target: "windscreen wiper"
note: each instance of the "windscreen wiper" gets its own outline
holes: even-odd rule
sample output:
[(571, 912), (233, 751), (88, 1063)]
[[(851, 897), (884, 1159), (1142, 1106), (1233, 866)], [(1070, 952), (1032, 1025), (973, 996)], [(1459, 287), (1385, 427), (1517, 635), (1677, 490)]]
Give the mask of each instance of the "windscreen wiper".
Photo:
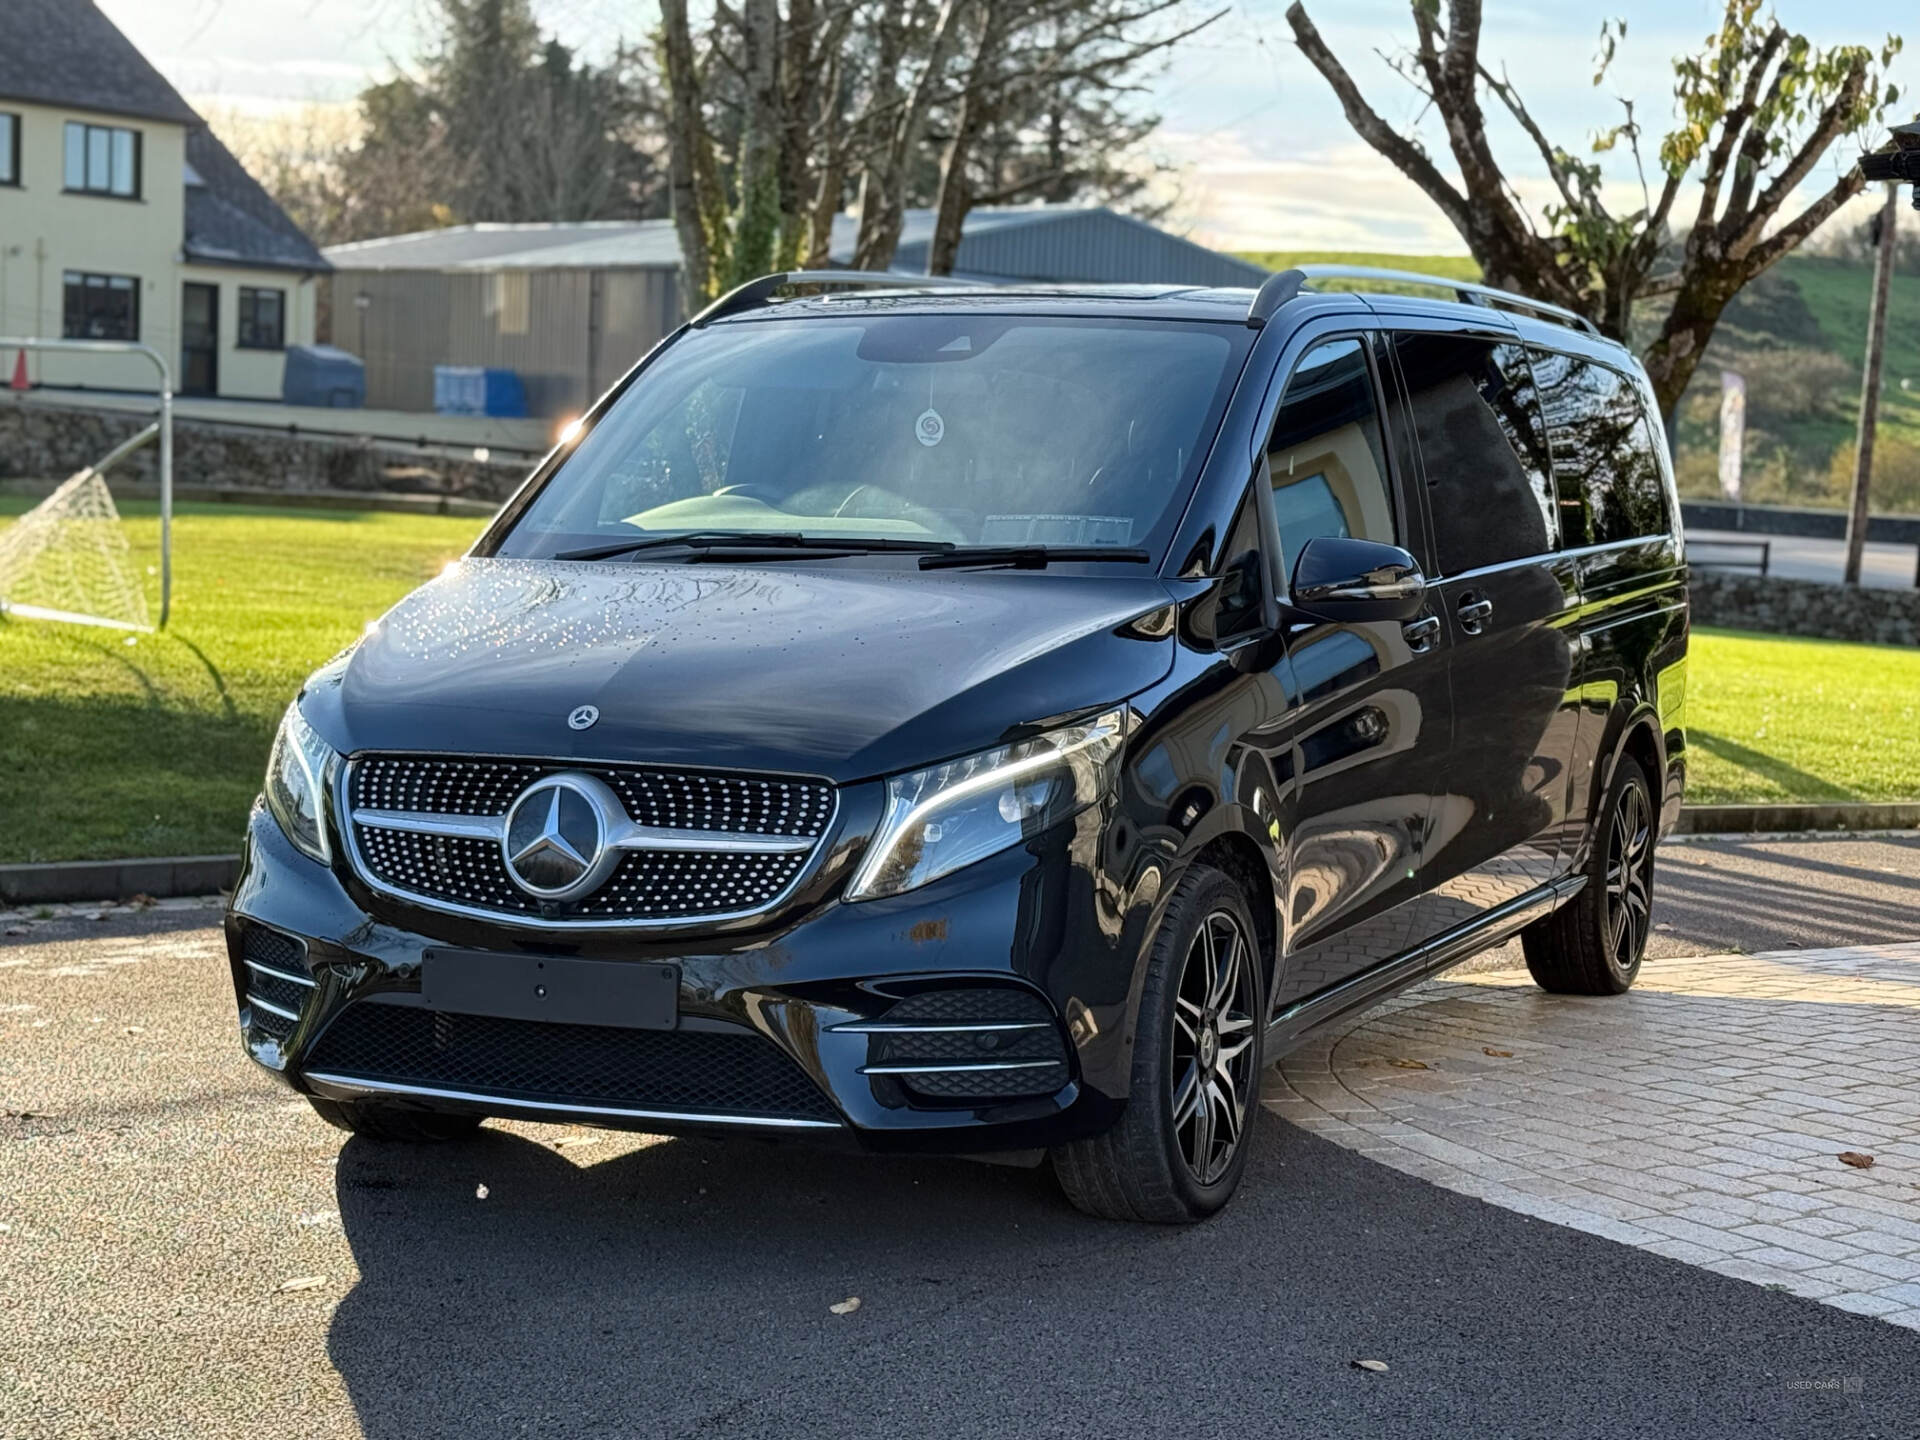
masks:
[(924, 569), (978, 567), (1040, 569), (1054, 562), (1105, 562), (1139, 564), (1149, 563), (1152, 557), (1146, 549), (1107, 546), (1021, 545), (1017, 546), (958, 546), (920, 557), (919, 566)]
[(898, 551), (935, 554), (955, 549), (951, 542), (902, 538), (849, 536), (845, 537), (810, 536), (795, 532), (716, 531), (645, 535), (603, 545), (559, 552), (551, 558), (562, 560), (593, 561), (656, 549), (685, 548), (696, 552), (727, 551), (794, 550), (810, 554), (843, 555)]

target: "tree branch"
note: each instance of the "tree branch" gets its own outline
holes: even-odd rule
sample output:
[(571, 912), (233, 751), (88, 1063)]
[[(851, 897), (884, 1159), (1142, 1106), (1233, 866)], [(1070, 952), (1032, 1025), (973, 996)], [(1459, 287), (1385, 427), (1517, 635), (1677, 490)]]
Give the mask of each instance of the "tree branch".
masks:
[(1856, 163), (1823, 195), (1762, 243), (1749, 250), (1745, 257), (1745, 275), (1750, 279), (1790, 253), (1833, 215), (1838, 208), (1863, 190), (1866, 181), (1860, 168)]
[(1863, 95), (1867, 80), (1867, 67), (1864, 58), (1856, 60), (1837, 93), (1822, 113), (1802, 147), (1772, 179), (1746, 216), (1740, 218), (1740, 228), (1729, 247), (1729, 253), (1736, 256), (1758, 244), (1767, 223), (1811, 172), (1829, 148), (1850, 128), (1851, 119)]
[(1569, 207), (1578, 209), (1579, 203), (1571, 187), (1569, 176), (1560, 153), (1548, 140), (1521, 101), (1517, 92), (1504, 74), (1497, 80), (1482, 63), (1478, 68), (1478, 74), (1492, 92), (1501, 99), (1515, 119), (1532, 140), (1547, 165), (1550, 176)]
[(1285, 14), (1301, 53), (1328, 82), (1343, 106), (1344, 114), (1359, 136), (1424, 191), (1464, 238), (1471, 234), (1472, 218), (1466, 198), (1448, 182), (1422, 149), (1390, 127), (1367, 103), (1349, 74), (1329, 49), (1299, 0), (1295, 0)]

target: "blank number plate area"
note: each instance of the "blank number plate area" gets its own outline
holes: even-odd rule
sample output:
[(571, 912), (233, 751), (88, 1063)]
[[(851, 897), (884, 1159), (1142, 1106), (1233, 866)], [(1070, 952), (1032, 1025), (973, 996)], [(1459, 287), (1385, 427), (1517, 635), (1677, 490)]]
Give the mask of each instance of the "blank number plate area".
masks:
[(431, 1009), (509, 1019), (649, 1029), (676, 1029), (679, 973), (676, 965), (453, 951), (429, 951), (423, 959), (423, 997)]

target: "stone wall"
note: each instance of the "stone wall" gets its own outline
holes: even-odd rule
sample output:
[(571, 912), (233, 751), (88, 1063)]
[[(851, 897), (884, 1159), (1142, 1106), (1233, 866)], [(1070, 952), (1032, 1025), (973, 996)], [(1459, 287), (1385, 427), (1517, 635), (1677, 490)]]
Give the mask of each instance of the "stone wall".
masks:
[(1694, 569), (1691, 579), (1691, 616), (1693, 624), (1786, 635), (1913, 647), (1920, 646), (1920, 591), (1850, 587), (1770, 576), (1745, 575)]
[[(364, 437), (325, 436), (176, 420), (174, 424), (174, 474), (176, 486), (223, 490), (372, 492), (441, 495), (488, 502), (504, 501), (531, 470), (533, 461), (519, 456), (509, 461), (477, 461), (468, 453), (374, 441)], [(91, 463), (150, 422), (147, 416), (113, 410), (51, 407), (10, 398), (0, 401), (0, 478), (62, 479)], [(123, 461), (113, 472), (114, 481), (157, 484), (157, 450), (149, 445)]]

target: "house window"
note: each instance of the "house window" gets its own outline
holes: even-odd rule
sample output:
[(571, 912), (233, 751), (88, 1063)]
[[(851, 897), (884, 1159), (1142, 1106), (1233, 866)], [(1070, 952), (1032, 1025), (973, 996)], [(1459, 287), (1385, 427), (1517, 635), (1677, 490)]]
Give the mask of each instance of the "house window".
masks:
[(75, 272), (64, 272), (64, 338), (92, 340), (137, 340), (139, 336), (139, 283), (137, 278)]
[(0, 111), (0, 185), (15, 186), (20, 185), (20, 115)]
[(260, 288), (241, 286), (239, 290), (239, 305), (237, 346), (242, 349), (281, 350), (285, 346), (284, 327), (285, 291), (275, 288)]
[(65, 125), (64, 186), (71, 192), (138, 198), (141, 192), (141, 136), (136, 130), (70, 121)]

